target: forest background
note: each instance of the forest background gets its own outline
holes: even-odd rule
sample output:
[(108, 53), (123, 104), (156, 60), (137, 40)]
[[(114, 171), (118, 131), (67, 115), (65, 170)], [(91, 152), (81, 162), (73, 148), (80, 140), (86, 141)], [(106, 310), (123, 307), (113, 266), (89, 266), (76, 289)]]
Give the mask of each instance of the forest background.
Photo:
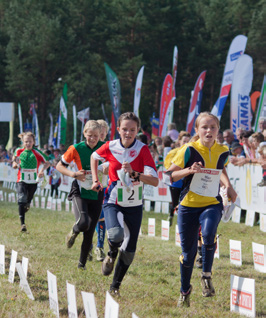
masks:
[[(203, 70), (207, 70), (203, 94), (201, 111), (211, 110), (219, 94), (227, 53), (231, 42), (236, 35), (242, 34), (248, 37), (247, 45), (245, 53), (253, 58), (254, 75), (252, 91), (260, 91), (266, 66), (265, 60), (266, 34), (266, 0), (141, 0), (74, 0), (0, 0), (0, 101), (20, 103), (22, 108), (23, 122), (32, 120), (29, 112), (30, 104), (36, 102), (42, 144), (47, 143), (49, 132), (50, 122), (48, 114), (52, 113), (55, 124), (59, 111), (59, 103), (64, 83), (68, 83), (68, 100), (67, 145), (73, 143), (73, 128), (72, 105), (76, 105), (77, 111), (89, 107), (91, 119), (103, 118), (101, 104), (104, 104), (107, 117), (111, 119), (111, 106), (104, 66), (105, 61), (118, 76), (121, 87), (121, 112), (133, 110), (134, 91), (137, 74), (142, 65), (145, 65), (140, 104), (140, 117), (143, 123), (148, 124), (153, 112), (159, 117), (161, 91), (164, 78), (167, 73), (171, 73), (174, 46), (178, 46), (178, 64), (176, 84), (176, 99), (174, 105), (174, 121), (177, 125), (178, 130), (185, 129), (191, 94), (198, 76)], [(222, 130), (230, 127), (229, 97), (221, 121)], [(6, 144), (9, 134), (8, 123), (0, 123), (0, 144)], [(19, 132), (18, 115), (15, 119), (15, 137)]]

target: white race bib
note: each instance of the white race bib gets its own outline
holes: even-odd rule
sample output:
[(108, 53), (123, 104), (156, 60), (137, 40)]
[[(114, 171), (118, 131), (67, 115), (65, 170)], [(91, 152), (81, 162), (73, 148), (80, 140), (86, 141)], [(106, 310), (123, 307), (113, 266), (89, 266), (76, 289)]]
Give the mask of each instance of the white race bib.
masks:
[(195, 173), (192, 179), (190, 186), (190, 191), (191, 191), (199, 195), (210, 197), (216, 197), (218, 194), (219, 189), (220, 177), (222, 170), (214, 169), (208, 169), (202, 168), (199, 173)]
[(37, 183), (36, 178), (37, 180), (37, 168), (35, 169), (21, 169), (21, 181), (22, 181), (28, 184), (33, 184)]
[[(143, 204), (142, 196), (143, 190), (143, 182), (132, 182), (133, 186), (134, 187), (127, 188), (125, 185), (124, 187), (122, 183), (119, 179), (117, 182), (117, 204), (124, 207), (131, 207), (138, 206)], [(126, 189), (130, 189), (129, 191)]]
[(85, 170), (85, 179), (86, 179), (85, 181), (81, 181), (80, 184), (81, 187), (87, 190), (91, 190), (92, 184), (92, 172), (89, 170)]

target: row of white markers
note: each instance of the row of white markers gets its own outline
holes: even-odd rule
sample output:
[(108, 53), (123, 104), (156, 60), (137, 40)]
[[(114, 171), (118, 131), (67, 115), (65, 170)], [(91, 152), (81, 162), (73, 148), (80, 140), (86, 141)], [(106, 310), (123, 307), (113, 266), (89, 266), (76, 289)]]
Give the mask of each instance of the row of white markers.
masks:
[[(59, 191), (59, 195), (60, 199), (56, 199), (49, 196), (50, 190), (46, 189), (42, 190), (38, 186), (34, 199), (30, 205), (38, 208), (61, 211), (63, 201), (65, 204), (64, 208), (66, 212), (71, 211), (71, 203), (66, 198), (66, 193)], [(165, 202), (155, 201), (154, 212), (156, 213), (160, 213), (169, 214), (169, 202)], [(246, 211), (245, 225), (253, 227), (255, 219), (255, 211), (251, 210)], [(0, 201), (3, 200), (11, 202), (16, 202), (16, 193), (4, 193), (0, 190)], [(241, 213), (241, 209), (236, 206), (233, 212), (232, 217), (232, 221), (235, 223), (240, 223)], [(260, 230), (266, 233), (266, 214), (260, 212)], [(2, 186), (8, 188), (15, 191), (16, 183), (12, 182), (7, 182), (5, 181)], [(151, 200), (144, 200), (144, 205), (145, 211), (151, 211)], [(41, 203), (39, 202), (41, 198)]]
[[(231, 275), (230, 300), (230, 310), (251, 317), (256, 317), (255, 288), (255, 280)], [(22, 263), (17, 262), (17, 252), (12, 249), (8, 280), (10, 283), (14, 283), (15, 271), (17, 270), (20, 280), (20, 286), (25, 292), (30, 299), (35, 300), (27, 280), (28, 263), (28, 259), (22, 256)], [(58, 318), (59, 316), (59, 311), (57, 287), (57, 277), (47, 270), (47, 274), (50, 308)], [(261, 272), (266, 272), (265, 263), (265, 246), (260, 244), (252, 243), (253, 251), (253, 256), (255, 269)], [(82, 291), (81, 293), (86, 317), (97, 318), (97, 313), (94, 294)], [(69, 317), (74, 318), (78, 318), (76, 299), (75, 286), (67, 282), (66, 281), (67, 289), (68, 311)], [(119, 305), (111, 296), (108, 292), (106, 292), (105, 311), (105, 318), (118, 318), (119, 310)], [(232, 264), (238, 265), (242, 265), (241, 254), (241, 242), (232, 240), (230, 240), (230, 259)], [(5, 246), (0, 244), (0, 274), (5, 274)], [(219, 238), (217, 241), (217, 249), (214, 255), (219, 258)], [(137, 318), (136, 314), (132, 313), (132, 318)], [(162, 230), (162, 234), (167, 231)], [(177, 239), (176, 244), (180, 244)], [(177, 232), (177, 238), (180, 236)]]
[[(14, 283), (15, 271), (17, 270), (20, 280), (20, 287), (27, 295), (30, 300), (35, 300), (30, 287), (27, 279), (28, 263), (29, 263), (28, 258), (22, 256), (22, 263), (17, 262), (17, 252), (12, 249), (8, 280), (10, 283)], [(55, 316), (59, 317), (59, 309), (57, 287), (57, 277), (47, 270), (47, 276), (50, 308), (55, 315)], [(82, 291), (81, 293), (84, 307), (85, 315), (88, 318), (98, 318), (96, 306), (94, 295), (95, 294)], [(77, 306), (76, 301), (76, 297), (75, 286), (67, 282), (66, 283), (67, 292), (68, 310), (68, 316), (72, 318), (78, 318)], [(106, 294), (105, 307), (105, 318), (118, 318), (119, 314), (119, 305), (112, 297), (107, 290)], [(0, 274), (5, 274), (5, 246), (0, 244)], [(138, 318), (138, 316), (134, 313), (132, 313), (132, 318)]]

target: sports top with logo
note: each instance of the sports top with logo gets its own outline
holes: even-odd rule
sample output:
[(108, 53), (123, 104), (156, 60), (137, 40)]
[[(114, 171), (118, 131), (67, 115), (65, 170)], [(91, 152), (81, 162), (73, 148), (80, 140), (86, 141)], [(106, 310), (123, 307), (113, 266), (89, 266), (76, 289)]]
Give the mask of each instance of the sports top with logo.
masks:
[(31, 149), (33, 150), (28, 150), (24, 148), (17, 148), (14, 154), (15, 157), (19, 157), (20, 161), (20, 165), (18, 173), (17, 182), (23, 182), (29, 184), (33, 184), (37, 183), (36, 178), (37, 180), (38, 167), (39, 169), (40, 164), (45, 162), (49, 159), (48, 158), (43, 152), (36, 148)]
[(75, 185), (76, 181), (78, 182), (81, 198), (93, 200), (98, 200), (98, 193), (91, 190), (92, 180), (90, 161), (90, 156), (91, 158), (92, 153), (104, 144), (104, 142), (99, 141), (96, 146), (92, 149), (87, 145), (85, 141), (74, 145), (71, 145), (68, 149), (63, 155), (61, 159), (65, 165), (69, 165), (73, 160), (75, 163), (75, 167), (76, 171), (85, 170), (86, 174), (86, 180), (83, 182), (75, 180), (72, 184), (72, 188)]
[[(192, 191), (191, 190), (194, 175), (198, 178), (201, 176), (196, 176), (197, 174), (192, 174), (184, 178), (184, 182), (182, 191), (180, 197), (180, 204), (184, 206), (191, 207), (203, 207), (215, 204), (219, 204), (222, 200), (219, 194), (218, 195), (219, 182), (218, 178), (215, 179), (213, 175), (222, 171), (224, 167), (228, 164), (229, 151), (227, 146), (219, 144), (215, 142), (211, 148), (206, 147), (198, 140), (195, 142), (191, 142), (187, 144), (180, 148), (175, 157), (173, 158), (172, 163), (181, 168), (186, 168), (191, 166), (195, 162), (201, 162), (204, 168), (202, 171), (202, 176), (205, 171), (208, 179), (207, 182), (212, 182), (214, 187), (217, 187), (217, 195), (205, 195), (203, 200), (203, 196)], [(201, 178), (202, 182), (204, 183), (204, 178)], [(194, 187), (195, 181), (193, 185)]]
[[(107, 189), (105, 195), (104, 203), (112, 203), (124, 206), (131, 206), (124, 203), (120, 202), (120, 196), (123, 192), (118, 191), (120, 187), (121, 183), (118, 176), (117, 171), (121, 169), (123, 162), (128, 162), (131, 166), (134, 171), (158, 177), (155, 164), (153, 159), (150, 153), (148, 146), (137, 140), (135, 140), (131, 146), (127, 148), (124, 148), (124, 147), (119, 139), (107, 142), (93, 154), (94, 159), (104, 161), (104, 160), (109, 161), (109, 181)], [(141, 193), (141, 198), (136, 198), (139, 206), (142, 204), (142, 191), (138, 191)], [(140, 185), (142, 190), (143, 185), (141, 181)], [(125, 190), (123, 194), (127, 194)]]

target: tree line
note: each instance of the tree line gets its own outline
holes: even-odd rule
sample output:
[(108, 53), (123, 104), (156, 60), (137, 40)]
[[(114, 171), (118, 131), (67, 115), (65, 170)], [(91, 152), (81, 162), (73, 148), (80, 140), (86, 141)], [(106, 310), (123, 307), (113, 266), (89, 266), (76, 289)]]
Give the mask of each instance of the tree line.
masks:
[[(186, 122), (191, 93), (198, 76), (203, 70), (207, 70), (202, 102), (202, 110), (210, 110), (218, 97), (227, 53), (231, 42), (236, 35), (241, 34), (248, 36), (246, 51), (253, 59), (254, 69), (253, 91), (260, 90), (266, 63), (264, 51), (266, 40), (264, 22), (266, 18), (265, 0), (223, 0), (140, 0), (79, 0), (75, 1), (67, 0), (0, 0), (0, 101), (20, 102), (23, 110), (23, 121), (32, 119), (28, 113), (30, 103), (36, 102), (42, 143), (47, 143), (50, 123), (48, 113), (52, 112), (55, 122), (58, 115), (60, 98), (64, 83), (68, 83), (68, 122), (67, 139), (69, 144), (73, 142), (72, 104), (76, 105), (78, 111), (89, 106), (92, 119), (104, 118), (100, 105), (104, 104), (108, 118), (111, 119), (111, 106), (104, 67), (104, 62), (108, 63), (120, 80), (121, 90), (121, 112), (132, 110), (136, 77), (141, 66), (145, 65), (140, 107), (140, 116), (143, 122), (148, 123), (152, 113), (159, 116), (161, 89), (165, 75), (172, 72), (173, 49), (176, 44), (179, 50), (174, 117), (178, 129), (184, 129)], [(1, 144), (8, 140), (8, 124), (0, 123)], [(229, 99), (222, 118), (222, 128), (229, 128)], [(15, 134), (18, 133), (18, 121), (16, 117)]]

